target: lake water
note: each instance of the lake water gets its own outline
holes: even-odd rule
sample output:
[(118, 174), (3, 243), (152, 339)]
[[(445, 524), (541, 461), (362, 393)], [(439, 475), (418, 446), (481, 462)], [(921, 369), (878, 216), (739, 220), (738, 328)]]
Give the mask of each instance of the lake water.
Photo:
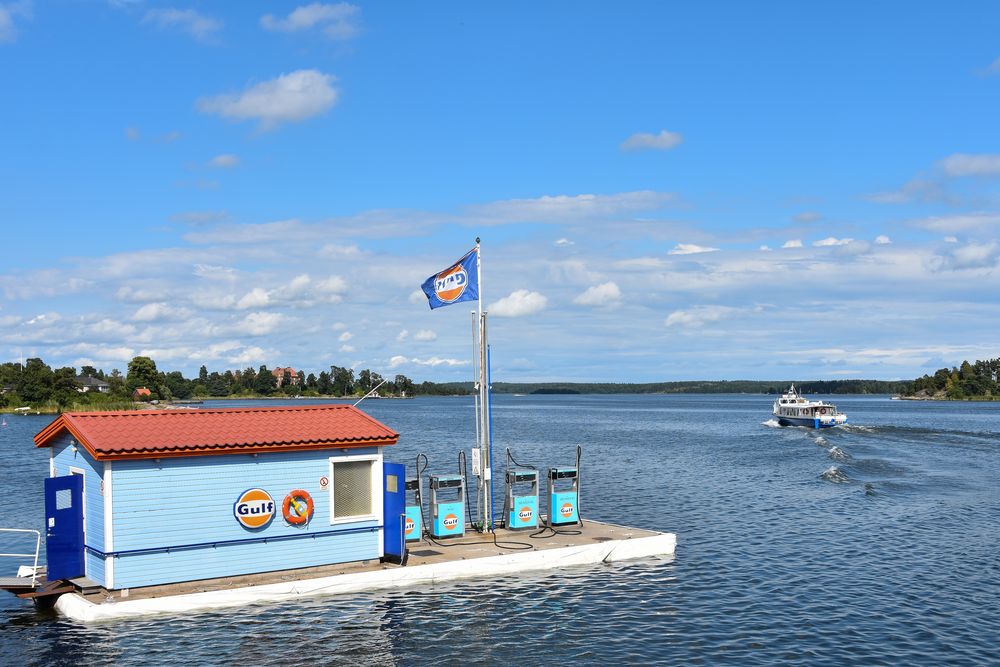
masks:
[[(68, 622), (9, 595), (0, 596), (0, 665), (150, 664), (183, 665), (312, 664), (650, 664), (969, 665), (998, 664), (1000, 642), (1000, 403), (932, 403), (891, 401), (886, 397), (828, 397), (849, 414), (851, 426), (820, 431), (776, 427), (770, 420), (771, 398), (760, 396), (619, 396), (497, 396), (494, 411), (496, 469), (507, 445), (521, 462), (543, 467), (572, 464), (577, 443), (583, 446), (581, 507), (584, 517), (677, 533), (677, 554), (672, 558), (576, 568), (504, 578), (247, 607), (241, 609), (85, 625)], [(418, 451), (429, 455), (431, 472), (454, 472), (459, 449), (472, 446), (473, 416), (469, 398), (422, 398), (405, 401), (365, 401), (363, 408), (403, 434), (387, 458), (411, 465)], [(0, 432), (0, 527), (43, 527), (42, 479), (47, 473), (47, 450), (35, 450), (30, 439), (52, 416), (8, 416)]]

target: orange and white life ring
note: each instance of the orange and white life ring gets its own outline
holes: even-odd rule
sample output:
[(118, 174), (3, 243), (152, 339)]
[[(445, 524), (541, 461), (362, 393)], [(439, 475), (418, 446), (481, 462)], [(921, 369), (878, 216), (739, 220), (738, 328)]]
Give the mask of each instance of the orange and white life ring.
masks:
[(289, 492), (284, 499), (282, 509), (284, 520), (291, 525), (303, 525), (308, 523), (313, 515), (314, 511), (314, 503), (312, 498), (309, 493), (304, 490), (296, 489)]

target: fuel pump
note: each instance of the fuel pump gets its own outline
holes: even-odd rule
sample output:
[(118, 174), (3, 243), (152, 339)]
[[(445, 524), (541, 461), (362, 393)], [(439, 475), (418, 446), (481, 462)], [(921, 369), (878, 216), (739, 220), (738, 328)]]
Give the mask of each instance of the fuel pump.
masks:
[(422, 490), (421, 477), (407, 479), (405, 483), (406, 498), (404, 530), (404, 537), (407, 542), (417, 541), (421, 539), (423, 532), (422, 509)]
[(580, 462), (582, 450), (578, 445), (575, 467), (567, 466), (549, 467), (547, 477), (547, 484), (549, 504), (548, 523), (549, 527), (582, 524), (579, 508), (580, 476)]
[(433, 538), (443, 538), (460, 536), (464, 535), (465, 527), (465, 478), (460, 474), (455, 475), (429, 475), (430, 496), (429, 500), (431, 519), (430, 531)]
[(506, 457), (505, 489), (503, 517), (507, 528), (511, 530), (538, 528), (538, 470), (532, 466), (522, 466), (514, 459), (509, 448), (506, 448)]

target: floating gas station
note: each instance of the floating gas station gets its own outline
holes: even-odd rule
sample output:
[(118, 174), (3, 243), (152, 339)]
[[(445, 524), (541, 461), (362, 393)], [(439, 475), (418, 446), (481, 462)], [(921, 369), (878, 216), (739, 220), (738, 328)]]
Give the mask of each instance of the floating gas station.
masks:
[[(44, 480), (46, 564), (38, 565), (42, 536), (36, 535), (35, 551), (0, 555), (25, 558), (14, 577), (0, 577), (0, 588), (81, 621), (235, 606), (256, 602), (391, 588), (674, 554), (677, 539), (673, 534), (584, 520), (580, 446), (570, 465), (528, 465), (518, 462), (509, 448), (505, 452), (502, 511), (495, 513), (489, 387), (489, 348), (486, 338), (487, 312), (473, 312), (476, 355), (476, 447), (472, 448), (471, 478), (463, 449), (453, 472), (428, 473), (428, 457), (418, 454), (409, 477), (406, 465), (386, 459), (401, 435), (351, 404), (305, 406), (63, 413), (34, 437), (35, 446), (49, 450), (49, 476)], [(481, 298), (478, 238), (476, 248), (448, 269), (429, 278), (423, 289), (445, 306), (471, 291)]]

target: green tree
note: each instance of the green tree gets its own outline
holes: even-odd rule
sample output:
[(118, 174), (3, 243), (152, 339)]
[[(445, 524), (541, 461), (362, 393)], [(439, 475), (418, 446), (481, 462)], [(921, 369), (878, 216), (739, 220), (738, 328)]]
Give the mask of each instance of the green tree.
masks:
[(266, 365), (261, 365), (256, 375), (254, 386), (254, 390), (259, 394), (267, 396), (273, 392), (277, 385), (275, 376), (267, 369)]
[(336, 366), (331, 366), (331, 378), (332, 390), (335, 395), (342, 396), (348, 396), (353, 394), (355, 381), (353, 369)]
[(70, 406), (80, 398), (76, 381), (76, 369), (72, 367), (62, 367), (53, 372), (52, 387), (52, 397), (62, 407)]
[(332, 386), (330, 374), (323, 370), (319, 375), (317, 381), (316, 388), (319, 394), (324, 395), (330, 394), (332, 390)]
[(125, 379), (122, 375), (119, 369), (112, 369), (111, 374), (106, 378), (111, 388), (110, 392), (112, 396), (120, 399), (125, 398), (128, 396)]
[(98, 372), (96, 368), (92, 366), (88, 365), (83, 365), (80, 370), (80, 375), (90, 377), (98, 377)]
[(172, 371), (165, 374), (163, 381), (173, 397), (177, 399), (187, 399), (191, 397), (193, 392), (193, 382), (184, 378), (180, 371)]
[(39, 403), (49, 400), (52, 394), (53, 372), (40, 358), (29, 358), (14, 385), (17, 393), (25, 401), (31, 403)]
[(413, 392), (413, 383), (409, 378), (401, 374), (395, 375), (394, 383), (396, 391), (398, 392), (400, 396), (412, 396)]
[(143, 356), (136, 356), (129, 362), (126, 379), (126, 389), (130, 395), (139, 387), (145, 387), (150, 390), (154, 399), (159, 398), (159, 377), (155, 363), (151, 358)]

